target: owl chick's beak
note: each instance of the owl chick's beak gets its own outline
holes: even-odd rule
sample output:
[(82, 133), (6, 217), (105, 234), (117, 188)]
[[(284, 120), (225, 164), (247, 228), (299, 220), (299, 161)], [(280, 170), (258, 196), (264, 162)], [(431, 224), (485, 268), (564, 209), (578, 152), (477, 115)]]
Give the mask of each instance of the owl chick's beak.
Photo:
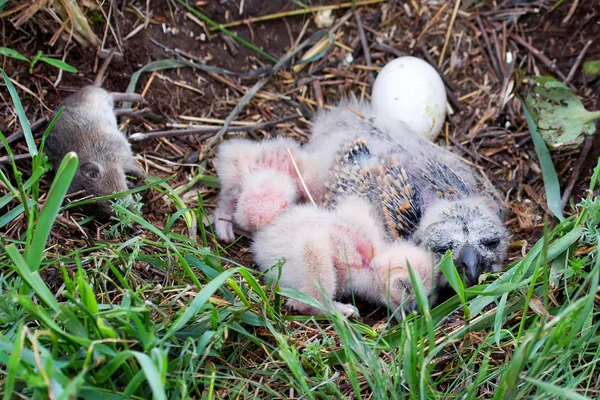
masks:
[(462, 268), (467, 279), (469, 285), (474, 285), (478, 283), (478, 279), (481, 273), (480, 268), (480, 256), (476, 249), (472, 246), (466, 245), (461, 250), (458, 257), (458, 266)]

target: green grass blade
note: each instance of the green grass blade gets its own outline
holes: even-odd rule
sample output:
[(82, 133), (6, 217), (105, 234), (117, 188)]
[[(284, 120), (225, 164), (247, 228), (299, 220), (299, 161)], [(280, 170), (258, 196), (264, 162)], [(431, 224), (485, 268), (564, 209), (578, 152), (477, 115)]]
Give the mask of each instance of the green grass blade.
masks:
[(23, 61), (29, 62), (29, 59), (18, 52), (12, 49), (5, 47), (0, 47), (0, 56), (4, 56), (16, 59)]
[(8, 89), (14, 104), (15, 108), (27, 145), (29, 153), (33, 159), (38, 153), (38, 151), (32, 133), (30, 126), (19, 97), (12, 83), (9, 78), (4, 71), (5, 70), (0, 70), (2, 76)]
[(571, 389), (569, 389), (528, 377), (526, 377), (525, 380), (533, 384), (539, 388), (552, 395), (552, 397), (575, 400), (593, 400), (586, 396), (581, 395), (575, 391)]
[(44, 304), (49, 307), (58, 312), (59, 310), (59, 305), (53, 293), (48, 288), (41, 277), (38, 270), (31, 270), (23, 258), (14, 245), (11, 244), (4, 249), (14, 264), (17, 271), (23, 280), (29, 285)]
[(20, 361), (20, 355), (22, 348), (22, 344), (23, 334), (22, 336), (23, 325), (20, 325), (17, 330), (15, 335), (14, 344), (12, 349), (12, 353), (7, 366), (7, 370), (6, 379), (4, 383), (4, 395), (3, 400), (8, 400), (12, 398), (16, 380), (17, 374), (17, 370), (19, 366)]
[(153, 394), (153, 398), (156, 400), (166, 400), (167, 398), (163, 382), (159, 373), (151, 359), (151, 358), (144, 354), (139, 352), (131, 352), (141, 366)]
[(214, 294), (225, 281), (237, 272), (238, 272), (239, 268), (235, 268), (224, 272), (212, 280), (199, 292), (186, 310), (175, 322), (159, 343), (162, 344), (188, 322), (207, 302), (210, 296)]
[(27, 254), (27, 263), (32, 271), (37, 271), (42, 260), (48, 237), (62, 203), (77, 169), (78, 163), (78, 157), (74, 152), (70, 152), (65, 157), (57, 170), (56, 175), (48, 194), (46, 203), (40, 213), (35, 229), (32, 242)]
[(39, 61), (40, 60), (48, 64), (65, 71), (68, 72), (73, 73), (77, 73), (78, 71), (76, 68), (66, 63), (61, 60), (59, 60), (47, 57), (39, 57)]
[(539, 161), (546, 193), (548, 209), (561, 221), (565, 219), (562, 211), (562, 207), (559, 181), (548, 149), (537, 129), (534, 121), (524, 102), (521, 100), (522, 107), (534, 145), (535, 150)]
[(502, 326), (504, 313), (508, 296), (508, 293), (504, 293), (502, 296), (497, 308), (494, 325), (494, 339), (499, 348), (500, 347), (500, 343), (502, 332)]
[(458, 295), (462, 302), (465, 303), (466, 299), (465, 286), (453, 262), (452, 256), (452, 252), (448, 250), (440, 262), (440, 269), (443, 273), (451, 286)]

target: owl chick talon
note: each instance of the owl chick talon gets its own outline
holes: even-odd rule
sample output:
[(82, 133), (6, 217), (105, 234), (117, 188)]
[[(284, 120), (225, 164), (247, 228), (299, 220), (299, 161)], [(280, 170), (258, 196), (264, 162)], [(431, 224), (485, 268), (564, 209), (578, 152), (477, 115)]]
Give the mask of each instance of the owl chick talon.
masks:
[(338, 302), (333, 302), (333, 307), (334, 305), (335, 310), (339, 312), (346, 317), (358, 319), (360, 316), (358, 309), (354, 306), (350, 304), (346, 304)]

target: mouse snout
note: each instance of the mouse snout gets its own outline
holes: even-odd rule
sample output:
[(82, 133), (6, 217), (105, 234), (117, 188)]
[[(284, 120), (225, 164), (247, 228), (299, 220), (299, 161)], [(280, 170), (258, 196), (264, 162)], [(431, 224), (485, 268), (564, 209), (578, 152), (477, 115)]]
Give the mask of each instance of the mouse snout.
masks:
[[(99, 197), (108, 196), (117, 193), (125, 192), (129, 190), (124, 172), (119, 166), (106, 168), (99, 167), (97, 173), (91, 174), (87, 174), (83, 171), (87, 178), (87, 186), (86, 191), (95, 197)], [(111, 205), (111, 200), (102, 200), (93, 204), (92, 209), (97, 216), (108, 217), (114, 215)], [(130, 205), (132, 200), (131, 195), (125, 195), (125, 204)]]

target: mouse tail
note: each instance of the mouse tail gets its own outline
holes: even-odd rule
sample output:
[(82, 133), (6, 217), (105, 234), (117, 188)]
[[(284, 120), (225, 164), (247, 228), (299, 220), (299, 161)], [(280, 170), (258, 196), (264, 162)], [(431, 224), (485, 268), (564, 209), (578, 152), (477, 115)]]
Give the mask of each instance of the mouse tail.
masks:
[(96, 77), (94, 81), (94, 86), (96, 86), (100, 87), (107, 69), (115, 53), (116, 49), (112, 48), (114, 49), (111, 49), (108, 55), (105, 60), (104, 60), (97, 73)]

